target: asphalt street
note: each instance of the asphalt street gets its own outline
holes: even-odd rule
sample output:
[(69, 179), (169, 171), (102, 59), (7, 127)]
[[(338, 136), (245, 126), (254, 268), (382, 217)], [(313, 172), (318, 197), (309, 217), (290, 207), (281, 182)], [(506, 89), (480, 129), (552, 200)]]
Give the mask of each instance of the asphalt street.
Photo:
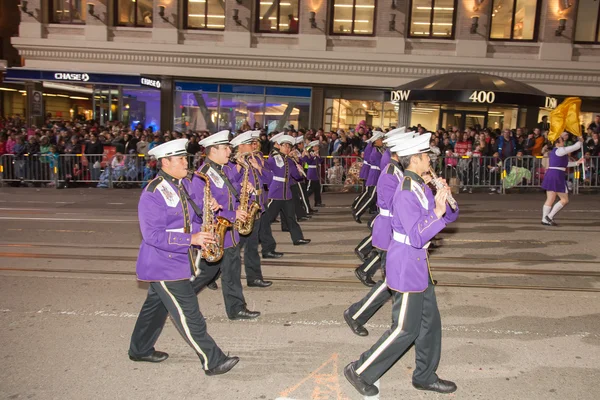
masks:
[[(359, 263), (352, 249), (368, 232), (366, 225), (355, 224), (349, 213), (350, 195), (323, 194), (326, 205), (315, 218), (301, 224), (306, 237), (314, 240), (309, 246), (293, 247), (289, 236), (273, 225), (279, 250), (287, 254), (281, 260), (264, 262), (264, 275), (276, 281), (270, 289), (243, 288), (250, 309), (263, 312), (256, 321), (228, 321), (221, 292), (205, 290), (197, 296), (210, 333), (225, 351), (242, 359), (230, 373), (216, 377), (205, 377), (198, 358), (169, 321), (156, 346), (171, 356), (161, 364), (134, 363), (127, 356), (130, 335), (148, 286), (135, 280), (135, 261), (140, 238), (137, 222), (138, 190), (0, 188), (0, 338), (3, 370), (0, 382), (0, 398), (13, 399), (322, 399), (363, 399), (343, 377), (343, 367), (366, 350), (390, 327), (391, 304), (384, 306), (367, 325), (370, 336), (356, 337), (344, 322), (342, 311), (369, 291), (354, 278), (353, 270)], [(600, 379), (600, 251), (597, 238), (600, 231), (600, 203), (595, 195), (571, 196), (571, 203), (556, 217), (559, 227), (545, 228), (539, 222), (544, 195), (538, 193), (506, 195), (457, 195), (462, 217), (441, 234), (442, 246), (430, 255), (435, 279), (440, 282), (436, 290), (443, 326), (443, 350), (438, 375), (456, 382), (459, 390), (451, 396), (420, 392), (410, 386), (415, 353), (411, 348), (381, 380), (379, 399), (598, 399), (595, 383)]]

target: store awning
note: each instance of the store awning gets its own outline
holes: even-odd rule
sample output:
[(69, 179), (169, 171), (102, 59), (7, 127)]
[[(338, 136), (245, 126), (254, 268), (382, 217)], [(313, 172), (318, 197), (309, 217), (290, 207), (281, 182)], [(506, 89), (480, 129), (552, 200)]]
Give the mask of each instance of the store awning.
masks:
[(555, 108), (557, 100), (549, 96), (544, 92), (527, 84), (510, 79), (494, 75), (479, 73), (461, 72), (436, 75), (416, 80), (396, 88), (390, 92), (388, 99), (393, 102), (406, 102), (423, 101), (457, 103), (511, 105)]

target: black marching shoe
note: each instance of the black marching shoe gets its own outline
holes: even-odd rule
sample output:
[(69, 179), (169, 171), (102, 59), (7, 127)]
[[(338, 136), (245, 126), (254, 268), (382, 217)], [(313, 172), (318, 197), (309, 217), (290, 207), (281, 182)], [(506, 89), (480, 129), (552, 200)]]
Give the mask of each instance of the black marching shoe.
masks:
[(438, 379), (439, 380), (431, 384), (423, 385), (417, 384), (413, 382), (413, 387), (419, 390), (436, 391), (434, 392), (449, 394), (447, 393), (452, 393), (457, 390), (457, 386), (454, 382)]
[(355, 221), (356, 222), (360, 224), (362, 224), (362, 222), (360, 218), (361, 217), (357, 215), (357, 214), (353, 212), (352, 215)]
[(251, 281), (249, 281), (247, 282), (247, 286), (250, 287), (257, 287), (264, 288), (268, 287), (272, 285), (272, 282), (270, 281), (266, 281), (262, 279), (255, 279)]
[(372, 280), (372, 277), (362, 271), (360, 267), (359, 267), (355, 269), (355, 275), (365, 286), (372, 287), (376, 284), (376, 282)]
[(355, 370), (354, 363), (350, 362), (344, 369), (344, 375), (346, 378), (359, 393), (364, 396), (374, 396), (379, 393), (379, 389), (374, 385), (369, 384), (363, 380), (363, 378), (358, 375)]
[(140, 357), (132, 356), (130, 353), (129, 356), (130, 360), (138, 362), (147, 362), (158, 363), (166, 360), (169, 356), (167, 353), (159, 351), (154, 351), (153, 353), (148, 356)]
[(284, 254), (279, 252), (272, 251), (262, 255), (262, 258), (265, 259), (277, 259), (283, 257)]
[(309, 243), (312, 241), (309, 239), (301, 239), (294, 242), (293, 245), (297, 246), (300, 245), (304, 245)]
[(320, 211), (317, 209), (311, 209), (310, 211), (309, 209), (309, 214), (312, 214), (317, 213)]
[(355, 248), (355, 251), (354, 251), (358, 258), (363, 262), (365, 261), (366, 257), (362, 252), (360, 252), (358, 248)]
[(229, 319), (232, 320), (253, 319), (254, 319), (260, 316), (261, 314), (260, 312), (256, 311), (251, 311), (246, 308), (245, 308), (241, 310), (233, 317)]
[(224, 374), (231, 370), (239, 361), (239, 357), (233, 356), (235, 357), (226, 357), (225, 361), (215, 367), (211, 369), (205, 370), (205, 374), (209, 376), (219, 375)]
[(212, 282), (207, 285), (207, 287), (208, 289), (213, 290), (218, 290), (218, 284), (216, 282)]
[(309, 220), (308, 216), (302, 216), (304, 217), (299, 217), (297, 220), (297, 222), (303, 222)]
[(322, 203), (318, 203), (320, 204), (315, 204), (315, 207), (325, 207), (326, 205)]
[(368, 331), (363, 325), (356, 321), (352, 319), (349, 310), (345, 310), (343, 315), (346, 322), (352, 331), (354, 333), (359, 336), (366, 336), (368, 335)]
[(549, 226), (558, 226), (558, 224), (551, 219), (547, 216), (546, 216), (542, 222), (541, 221), (542, 225)]

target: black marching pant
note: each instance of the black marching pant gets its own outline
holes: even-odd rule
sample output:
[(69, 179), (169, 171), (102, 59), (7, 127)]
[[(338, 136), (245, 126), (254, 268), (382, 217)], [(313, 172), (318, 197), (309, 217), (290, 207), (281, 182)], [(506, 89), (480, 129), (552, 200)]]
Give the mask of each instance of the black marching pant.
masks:
[(272, 221), (268, 220), (266, 210), (261, 216), (260, 220), (259, 237), (259, 242), (261, 243), (262, 251), (263, 256), (270, 251), (265, 249), (276, 249), (276, 242), (272, 234), (271, 225)]
[[(303, 239), (303, 234), (301, 229), (295, 218), (295, 206), (293, 200), (275, 200), (271, 199), (269, 203), (267, 210), (265, 213), (265, 217), (269, 224), (273, 221), (280, 211), (283, 211), (283, 215), (282, 220), (285, 219), (290, 232), (291, 238), (293, 242)], [(263, 254), (274, 251), (276, 244), (274, 239), (272, 243), (266, 242), (268, 243), (262, 242), (262, 250)]]
[(359, 195), (355, 198), (351, 206), (352, 210), (355, 210), (357, 205), (362, 198), (363, 198), (366, 193), (365, 179), (360, 179), (361, 185), (361, 191)]
[(319, 180), (310, 180), (308, 181), (307, 192), (309, 198), (314, 192), (314, 202), (315, 206), (316, 206), (322, 203), (321, 192), (321, 185)]
[(392, 290), (392, 326), (369, 350), (363, 353), (355, 364), (356, 371), (366, 382), (373, 384), (415, 343), (416, 365), (412, 379), (415, 384), (426, 385), (436, 382), (438, 378), (436, 372), (439, 363), (441, 351), (441, 322), (435, 294), (434, 285), (430, 282), (425, 292), (409, 293), (402, 293)]
[(375, 274), (378, 269), (382, 266), (382, 253), (379, 249), (375, 249), (368, 258), (366, 258), (362, 265), (359, 268), (366, 274), (371, 277)]
[(376, 186), (367, 186), (365, 195), (362, 198), (357, 204), (354, 210), (355, 214), (359, 217), (364, 213), (373, 207), (376, 203), (377, 199), (376, 190)]
[(372, 245), (372, 235), (370, 234), (364, 238), (358, 245), (355, 249), (355, 252), (363, 254), (362, 255), (364, 259), (365, 257), (365, 260), (374, 248)]
[(248, 235), (244, 236), (240, 236), (240, 245), (244, 250), (244, 264), (247, 283), (258, 279), (263, 280), (260, 257), (258, 252), (259, 238), (259, 233), (261, 229), (262, 217), (261, 218), (257, 219), (254, 223), (252, 232)]
[(202, 258), (201, 265), (201, 272), (194, 282), (194, 288), (198, 292), (206, 286), (217, 279), (221, 272), (221, 285), (226, 311), (229, 318), (233, 318), (237, 313), (246, 308), (246, 304), (242, 289), (241, 278), (241, 268), (240, 245), (241, 244), (225, 249), (223, 256), (219, 262), (213, 263), (209, 263)]
[[(301, 182), (290, 186), (295, 209), (295, 215), (296, 219), (302, 218), (308, 215), (308, 208), (306, 208), (305, 204), (308, 204), (304, 192)], [(281, 223), (281, 227), (282, 231), (290, 231), (288, 226), (282, 210), (279, 213)]]
[[(370, 319), (392, 296), (393, 292), (389, 289), (385, 280), (379, 280), (374, 287), (372, 287), (369, 293), (359, 301), (351, 305), (348, 310), (350, 311), (351, 318), (363, 325), (367, 323)], [(385, 260), (387, 252), (385, 251), (381, 251), (381, 264), (384, 269), (385, 267)]]
[(155, 351), (154, 346), (162, 330), (168, 314), (170, 314), (174, 324), (183, 337), (199, 356), (203, 369), (210, 369), (222, 363), (226, 356), (208, 333), (205, 320), (199, 308), (198, 301), (193, 283), (186, 279), (178, 281), (165, 281), (151, 282), (148, 290), (147, 297), (138, 316), (131, 338), (129, 354), (134, 357), (142, 357), (151, 355)]

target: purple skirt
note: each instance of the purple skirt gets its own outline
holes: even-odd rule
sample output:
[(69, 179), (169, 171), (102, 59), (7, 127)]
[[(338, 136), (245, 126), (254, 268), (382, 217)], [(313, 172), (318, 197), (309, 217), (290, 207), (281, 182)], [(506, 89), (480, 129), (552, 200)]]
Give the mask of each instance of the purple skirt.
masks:
[(559, 193), (568, 193), (565, 177), (566, 176), (565, 171), (553, 169), (548, 169), (545, 174), (541, 187), (547, 191), (553, 191)]

